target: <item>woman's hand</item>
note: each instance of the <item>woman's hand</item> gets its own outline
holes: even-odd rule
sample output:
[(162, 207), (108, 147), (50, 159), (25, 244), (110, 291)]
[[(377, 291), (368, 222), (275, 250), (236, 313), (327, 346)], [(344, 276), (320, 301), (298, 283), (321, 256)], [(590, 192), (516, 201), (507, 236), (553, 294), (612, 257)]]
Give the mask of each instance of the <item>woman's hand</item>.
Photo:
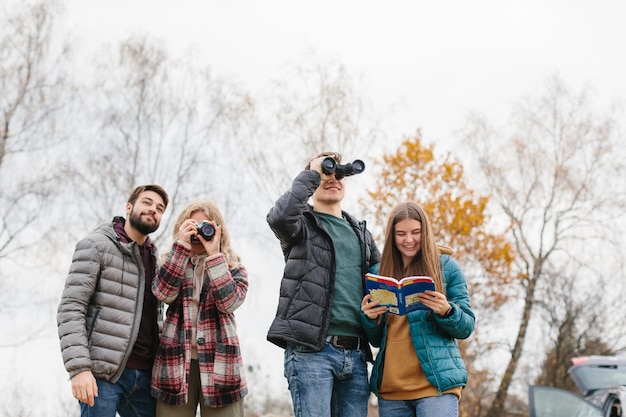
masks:
[(444, 316), (447, 314), (451, 307), (447, 300), (445, 295), (439, 292), (430, 290), (427, 290), (423, 293), (419, 293), (419, 300), (424, 306), (428, 307), (438, 314)]
[(192, 219), (187, 219), (180, 225), (178, 235), (178, 240), (187, 244), (190, 245), (192, 244), (191, 240), (192, 236), (197, 236), (197, 229), (196, 222)]
[(363, 297), (361, 307), (361, 311), (370, 319), (375, 319), (381, 315), (387, 312), (387, 306), (380, 306), (380, 301), (377, 300), (375, 301), (370, 300), (370, 295), (368, 294)]
[(221, 230), (221, 225), (209, 219), (209, 223), (213, 226), (215, 232), (213, 236), (210, 240), (205, 240), (202, 235), (197, 234), (197, 238), (202, 244), (205, 250), (208, 255), (212, 255), (216, 254), (220, 252)]
[(200, 242), (208, 255), (213, 255), (219, 253), (221, 249), (220, 247), (221, 237), (221, 226), (214, 221), (209, 220), (208, 222), (213, 226), (215, 232), (210, 240), (206, 240), (202, 235), (198, 234), (198, 227), (196, 221), (190, 218), (184, 221), (179, 228), (178, 240), (187, 244), (193, 247), (194, 242), (192, 241), (192, 237), (198, 238), (196, 242)]

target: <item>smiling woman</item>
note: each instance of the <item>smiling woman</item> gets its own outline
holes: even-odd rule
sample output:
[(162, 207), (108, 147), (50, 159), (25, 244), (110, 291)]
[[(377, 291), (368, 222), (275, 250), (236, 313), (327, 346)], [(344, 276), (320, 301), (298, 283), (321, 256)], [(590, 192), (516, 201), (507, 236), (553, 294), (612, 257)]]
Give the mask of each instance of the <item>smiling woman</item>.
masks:
[(398, 280), (405, 276), (424, 275), (433, 279), (427, 285), (434, 285), (419, 293), (420, 309), (395, 312), (368, 294), (361, 301), (361, 318), (369, 343), (379, 348), (373, 367), (370, 380), (370, 389), (378, 397), (379, 415), (384, 416), (417, 415), (438, 415), (452, 417), (459, 415), (459, 400), (468, 380), (468, 373), (458, 345), (458, 339), (466, 339), (474, 332), (475, 316), (470, 304), (470, 299), (464, 274), (454, 259), (435, 243), (435, 233), (424, 210), (414, 202), (408, 201), (394, 206), (387, 221), (384, 246), (379, 269), (380, 275), (393, 277)]

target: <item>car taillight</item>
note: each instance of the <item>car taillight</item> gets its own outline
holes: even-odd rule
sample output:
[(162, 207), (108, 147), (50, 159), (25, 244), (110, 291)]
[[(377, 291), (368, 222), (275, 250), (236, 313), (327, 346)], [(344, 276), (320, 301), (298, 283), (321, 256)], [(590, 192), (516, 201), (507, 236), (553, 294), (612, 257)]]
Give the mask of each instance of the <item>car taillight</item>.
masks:
[(577, 365), (588, 361), (589, 359), (589, 357), (585, 357), (587, 356), (583, 357), (578, 357), (572, 358), (572, 361), (573, 365)]

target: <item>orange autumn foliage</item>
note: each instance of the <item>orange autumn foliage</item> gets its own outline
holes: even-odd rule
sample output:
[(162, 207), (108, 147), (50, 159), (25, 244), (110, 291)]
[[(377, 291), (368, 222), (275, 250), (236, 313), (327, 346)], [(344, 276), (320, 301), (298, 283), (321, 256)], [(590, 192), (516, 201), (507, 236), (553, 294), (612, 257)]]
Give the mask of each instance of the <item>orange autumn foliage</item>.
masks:
[(489, 197), (476, 194), (465, 182), (463, 166), (449, 155), (439, 158), (435, 156), (433, 145), (427, 146), (422, 143), (420, 131), (414, 137), (406, 138), (395, 153), (382, 155), (382, 163), (377, 164), (376, 182), (374, 188), (368, 190), (369, 199), (360, 201), (367, 218), (376, 220), (372, 228), (377, 243), (382, 247), (383, 230), (390, 211), (396, 203), (412, 200), (421, 205), (429, 215), (438, 243), (452, 247), (455, 251), (454, 255), (461, 265), (467, 278), (473, 298), (480, 300), (484, 307), (497, 308), (507, 300), (507, 286), (513, 279), (511, 268), (514, 257), (513, 246), (504, 238), (507, 231), (506, 225), (498, 232), (491, 231), (490, 218), (486, 209)]

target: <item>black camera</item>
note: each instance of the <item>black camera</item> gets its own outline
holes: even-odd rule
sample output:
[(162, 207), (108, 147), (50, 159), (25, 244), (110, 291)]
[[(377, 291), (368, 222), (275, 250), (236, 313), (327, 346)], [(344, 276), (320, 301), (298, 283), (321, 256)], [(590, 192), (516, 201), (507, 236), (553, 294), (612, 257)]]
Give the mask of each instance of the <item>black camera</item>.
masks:
[[(206, 220), (204, 220), (200, 223), (196, 223), (197, 231), (198, 235), (202, 236), (205, 240), (210, 241), (215, 234), (215, 228)], [(200, 241), (197, 236), (193, 235), (191, 238), (192, 241), (196, 242)]]
[(324, 174), (329, 175), (333, 173), (335, 174), (335, 178), (339, 180), (347, 176), (349, 176), (362, 173), (365, 169), (365, 165), (363, 161), (358, 159), (355, 160), (351, 163), (343, 164), (339, 164), (331, 157), (326, 157), (322, 162), (322, 170)]

